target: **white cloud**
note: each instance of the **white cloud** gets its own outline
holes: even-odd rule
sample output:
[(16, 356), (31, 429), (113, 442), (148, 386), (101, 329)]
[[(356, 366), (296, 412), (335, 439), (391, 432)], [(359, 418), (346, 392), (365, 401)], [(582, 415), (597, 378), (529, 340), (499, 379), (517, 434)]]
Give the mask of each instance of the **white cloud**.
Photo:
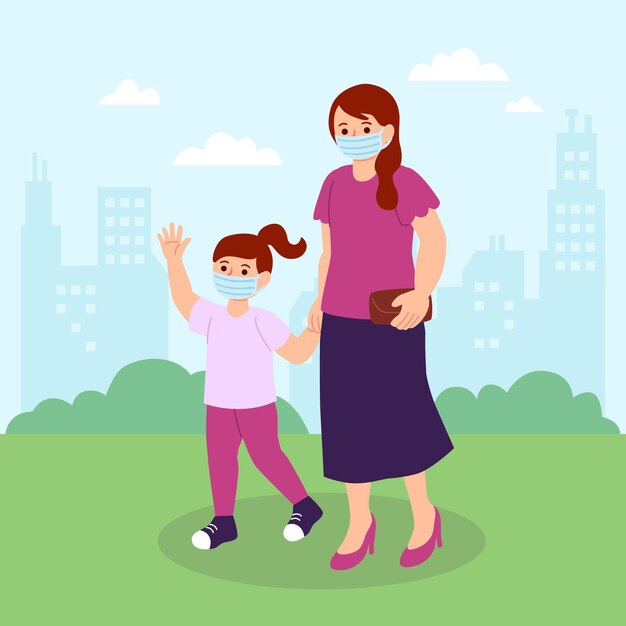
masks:
[(434, 57), (432, 65), (418, 64), (413, 67), (409, 74), (409, 81), (509, 81), (509, 77), (501, 67), (494, 63), (480, 63), (478, 56), (470, 48), (461, 48), (449, 56), (443, 53), (439, 53)]
[(191, 147), (184, 149), (177, 155), (172, 164), (176, 166), (271, 166), (282, 165), (282, 161), (278, 153), (272, 148), (257, 149), (255, 142), (250, 138), (245, 138), (238, 140), (225, 132), (219, 132), (210, 136), (206, 142), (204, 148)]
[(135, 81), (129, 79), (121, 81), (114, 92), (103, 97), (99, 102), (100, 105), (109, 106), (127, 106), (131, 105), (140, 106), (160, 105), (160, 98), (158, 92), (153, 88), (145, 88), (140, 90)]
[(510, 101), (506, 104), (505, 111), (515, 113), (532, 113), (543, 112), (543, 108), (534, 103), (531, 97), (527, 96), (522, 96), (518, 102)]

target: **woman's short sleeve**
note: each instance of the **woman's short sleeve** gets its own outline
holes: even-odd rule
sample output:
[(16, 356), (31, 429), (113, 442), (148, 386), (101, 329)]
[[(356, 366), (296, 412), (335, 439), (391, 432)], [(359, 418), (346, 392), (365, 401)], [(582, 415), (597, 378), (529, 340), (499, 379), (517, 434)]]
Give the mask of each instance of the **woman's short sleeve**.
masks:
[(326, 178), (323, 183), (315, 206), (314, 215), (314, 220), (319, 220), (323, 223), (330, 223), (330, 201), (333, 182), (333, 177), (331, 172)]
[(409, 168), (402, 168), (398, 171), (401, 175), (397, 181), (395, 176), (393, 181), (397, 184), (399, 198), (396, 210), (399, 220), (404, 225), (410, 225), (415, 217), (423, 217), (427, 214), (429, 209), (437, 209), (440, 203), (439, 199), (432, 189), (418, 173)]

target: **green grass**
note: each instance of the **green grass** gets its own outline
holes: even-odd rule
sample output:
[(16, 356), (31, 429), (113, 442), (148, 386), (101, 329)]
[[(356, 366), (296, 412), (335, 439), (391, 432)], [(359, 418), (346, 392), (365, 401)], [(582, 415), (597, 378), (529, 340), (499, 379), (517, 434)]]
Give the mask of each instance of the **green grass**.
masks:
[(345, 529), (346, 507), (341, 485), (322, 478), (319, 436), (287, 435), (281, 439), (310, 492), (317, 493), (327, 513), (313, 533), (298, 545), (285, 543), (280, 533), (291, 509), (255, 469), (242, 448), (237, 516), (241, 538), (210, 553), (194, 551), (188, 536), (210, 516), (210, 493), (202, 436), (157, 436), (0, 435), (0, 623), (7, 624), (229, 624), (354, 624), (405, 623), (560, 624), (615, 623), (621, 620), (624, 564), (626, 555), (626, 509), (623, 478), (626, 474), (626, 437), (601, 435), (537, 436), (466, 435), (454, 437), (455, 451), (429, 472), (430, 498), (443, 510), (443, 545), (424, 566), (404, 571), (396, 562), (410, 532), (410, 512), (400, 479), (375, 484), (371, 503), (379, 523), (375, 554), (351, 572), (332, 572), (327, 564)]

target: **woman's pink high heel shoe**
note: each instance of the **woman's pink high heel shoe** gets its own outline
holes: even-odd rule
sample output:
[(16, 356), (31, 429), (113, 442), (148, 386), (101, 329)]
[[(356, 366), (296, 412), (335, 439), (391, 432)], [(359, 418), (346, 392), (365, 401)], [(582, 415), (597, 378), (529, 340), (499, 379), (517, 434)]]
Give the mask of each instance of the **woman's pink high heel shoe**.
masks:
[(361, 562), (365, 557), (368, 550), (370, 554), (374, 554), (374, 546), (376, 527), (376, 521), (372, 514), (372, 521), (361, 546), (357, 551), (345, 554), (337, 552), (334, 554), (330, 562), (330, 567), (335, 570), (345, 570), (353, 568)]
[(430, 557), (434, 550), (436, 543), (439, 548), (442, 548), (441, 527), (441, 518), (438, 510), (435, 506), (435, 521), (432, 535), (426, 543), (414, 549), (405, 548), (400, 558), (400, 564), (404, 567), (414, 567), (424, 562)]

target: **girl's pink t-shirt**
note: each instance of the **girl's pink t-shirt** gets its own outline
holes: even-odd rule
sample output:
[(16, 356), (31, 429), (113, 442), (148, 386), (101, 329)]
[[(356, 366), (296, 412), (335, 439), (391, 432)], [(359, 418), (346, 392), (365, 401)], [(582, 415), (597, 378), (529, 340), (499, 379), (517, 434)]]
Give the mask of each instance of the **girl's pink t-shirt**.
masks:
[(273, 352), (283, 346), (291, 334), (290, 329), (272, 312), (251, 306), (247, 312), (238, 317), (231, 316), (226, 308), (201, 297), (192, 307), (189, 319), (189, 329), (205, 336), (207, 344), (204, 400), (207, 405), (223, 408), (237, 409), (254, 408), (276, 402), (276, 393), (273, 372)]
[(412, 247), (414, 233), (411, 223), (415, 217), (424, 217), (430, 209), (436, 209), (440, 203), (434, 192), (419, 174), (410, 168), (400, 166), (393, 177), (398, 194), (398, 204), (394, 210), (384, 210), (376, 203), (378, 176), (364, 182), (357, 181), (352, 174), (352, 165), (346, 165), (331, 172), (324, 181), (314, 211), (314, 218), (329, 224), (331, 239), (331, 258), (322, 300), (322, 311), (337, 316), (362, 319), (369, 319), (369, 294), (377, 290), (414, 287), (414, 269)]

